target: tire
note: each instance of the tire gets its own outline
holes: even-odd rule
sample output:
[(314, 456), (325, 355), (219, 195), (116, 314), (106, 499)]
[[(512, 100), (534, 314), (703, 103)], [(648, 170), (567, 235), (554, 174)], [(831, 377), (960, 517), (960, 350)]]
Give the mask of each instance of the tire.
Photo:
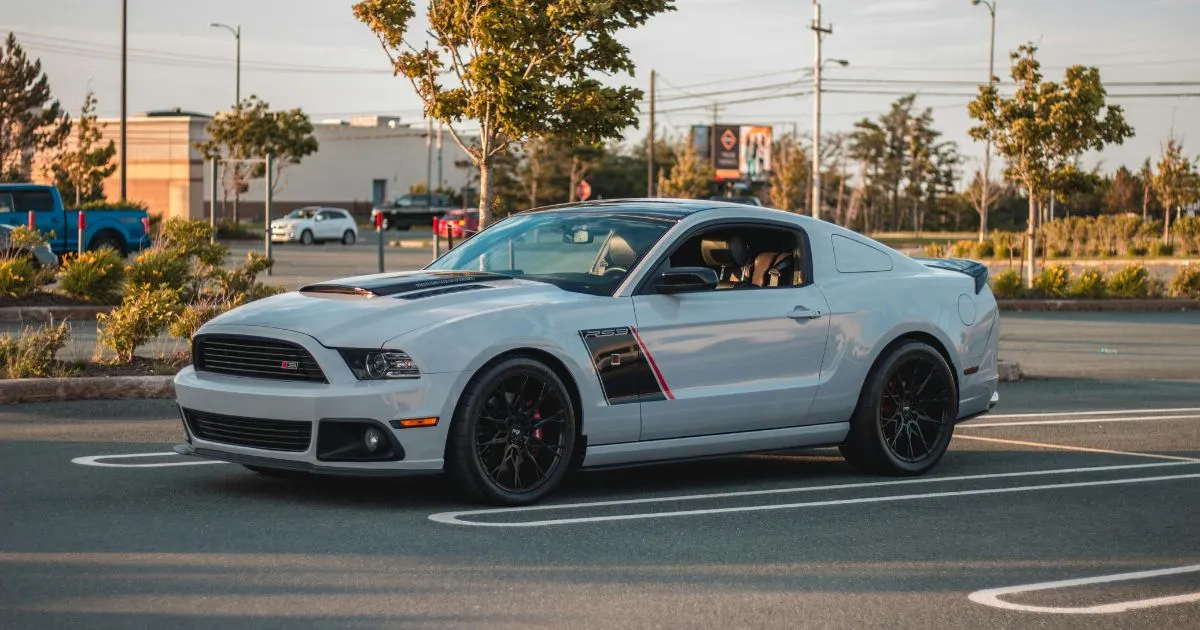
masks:
[(88, 245), (88, 250), (93, 251), (108, 247), (115, 250), (123, 257), (127, 257), (127, 251), (124, 240), (119, 234), (110, 230), (102, 230), (93, 236)]
[(846, 441), (838, 448), (852, 466), (865, 473), (895, 476), (915, 476), (927, 472), (939, 462), (949, 446), (957, 416), (958, 393), (953, 371), (939, 352), (929, 345), (918, 341), (907, 341), (893, 346), (876, 363), (863, 386), (857, 406), (850, 420), (851, 428)]
[(551, 493), (559, 484), (569, 468), (576, 441), (575, 412), (567, 389), (555, 373), (543, 363), (527, 357), (516, 357), (487, 366), (474, 376), (464, 391), (455, 410), (447, 446), (446, 469), (452, 481), (469, 500), (499, 505), (522, 505), (536, 502)]
[(299, 240), (301, 244), (306, 245), (311, 245), (314, 243), (314, 239), (313, 235), (311, 231), (306, 229), (302, 233)]
[(341, 241), (343, 245), (353, 245), (356, 241), (356, 237), (355, 233), (351, 230), (346, 230), (344, 233)]

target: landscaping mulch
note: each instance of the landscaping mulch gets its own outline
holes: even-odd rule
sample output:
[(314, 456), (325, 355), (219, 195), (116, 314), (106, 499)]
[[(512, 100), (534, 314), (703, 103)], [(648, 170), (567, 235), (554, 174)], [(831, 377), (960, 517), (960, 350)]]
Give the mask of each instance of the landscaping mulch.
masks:
[(58, 293), (40, 291), (22, 297), (0, 296), (0, 307), (29, 307), (52, 306), (97, 306), (97, 304), (88, 301)]

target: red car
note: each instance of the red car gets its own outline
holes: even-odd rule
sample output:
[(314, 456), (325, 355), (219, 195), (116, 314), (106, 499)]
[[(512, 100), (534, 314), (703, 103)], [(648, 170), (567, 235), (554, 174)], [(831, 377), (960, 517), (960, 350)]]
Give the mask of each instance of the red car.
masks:
[(443, 238), (453, 238), (457, 240), (472, 236), (479, 228), (479, 215), (477, 210), (458, 209), (447, 212), (437, 222), (437, 228), (439, 235)]

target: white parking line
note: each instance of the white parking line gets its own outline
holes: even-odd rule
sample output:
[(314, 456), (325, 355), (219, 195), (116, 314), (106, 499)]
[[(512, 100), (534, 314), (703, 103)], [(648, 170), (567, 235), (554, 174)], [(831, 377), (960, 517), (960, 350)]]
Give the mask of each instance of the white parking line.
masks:
[[(1038, 476), (1136, 470), (1152, 468), (1197, 465), (1200, 461), (1172, 461), (1141, 464), (1133, 464), (966, 475), (939, 477), (924, 477), (898, 480), (770, 489), (616, 500), (543, 505), (437, 513), (429, 516), (429, 520), (450, 524), (486, 526), (522, 526), (527, 524), (484, 523), (459, 520), (463, 516), (485, 515), (622, 506), (718, 499), (737, 498), (783, 494), (914, 485), (949, 482), (1016, 478)], [(645, 515), (640, 518), (676, 514), (670, 513)], [(808, 504), (792, 504), (784, 507), (802, 506)], [(769, 508), (774, 506), (764, 506), (753, 509)], [(548, 521), (532, 522), (539, 525)], [(920, 498), (928, 495), (912, 495)], [(881, 497), (886, 501), (893, 497)], [(740, 508), (729, 508), (736, 512)]]
[(893, 502), (926, 499), (980, 495), (1004, 494), (1047, 490), (1196, 479), (1200, 479), (1200, 473), (1149, 477), (1124, 478), (1108, 480), (983, 489), (874, 497), (764, 505), (673, 511), (555, 519), (519, 522), (481, 522), (460, 520), (463, 516), (498, 513), (506, 510), (482, 510), (438, 513), (430, 515), (429, 519), (440, 523), (486, 527), (532, 527), (692, 516), (700, 516), (731, 513), (771, 511), (787, 509)]
[(1200, 412), (1200, 407), (1196, 408), (1138, 409), (1112, 410), (1082, 411), (1042, 412), (1034, 413), (1004, 414), (989, 414), (985, 417), (994, 418), (1026, 418), (1068, 416), (1116, 415), (1135, 414), (1170, 413)]
[(1102, 423), (1144, 421), (1179, 420), (1200, 420), (1200, 415), (1164, 415), (1152, 416), (1079, 418), (1058, 420), (1041, 420), (987, 423), (966, 423), (955, 426), (957, 428), (985, 428), (1045, 425), (1094, 424)]
[(1130, 456), (1188, 462), (1200, 462), (1200, 458), (1196, 458), (1150, 453), (1104, 449), (1046, 443), (994, 438), (969, 435), (956, 435), (954, 439), (963, 439), (1005, 444), (1036, 447), (1058, 450)]
[(142, 464), (130, 464), (108, 463), (101, 460), (117, 459), (180, 456), (174, 452), (160, 452), (158, 453), (142, 453), (77, 457), (71, 460), (71, 463), (89, 466), (117, 468), (151, 468), (198, 465), (215, 464), (223, 464), (228, 462), (204, 460), (177, 462), (166, 462)]
[(968, 597), (972, 602), (997, 608), (1027, 612), (1059, 614), (1109, 614), (1154, 607), (1200, 601), (1200, 592), (1082, 607), (1059, 607), (1037, 606), (1009, 603), (999, 598), (1004, 595), (1063, 589), (1072, 587), (1151, 578), (1195, 572), (1200, 572), (1200, 564), (1183, 567), (1135, 572), (1094, 577), (1073, 579), (984, 590), (973, 592)]

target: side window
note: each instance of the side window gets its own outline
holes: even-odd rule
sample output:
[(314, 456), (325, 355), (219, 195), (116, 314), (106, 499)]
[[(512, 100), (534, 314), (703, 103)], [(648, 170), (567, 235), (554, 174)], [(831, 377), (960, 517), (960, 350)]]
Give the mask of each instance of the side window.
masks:
[(737, 226), (723, 225), (704, 230), (689, 237), (671, 253), (666, 266), (673, 267), (707, 267), (716, 272), (719, 280), (717, 290), (731, 290), (804, 286), (808, 281), (804, 240), (798, 230), (757, 225)]
[(0, 193), (0, 212), (15, 212), (15, 203), (11, 194), (5, 193)]
[(18, 191), (14, 193), (16, 211), (20, 212), (39, 211), (51, 211), (55, 209), (55, 206), (52, 194), (48, 191), (44, 190), (31, 190), (27, 191)]

